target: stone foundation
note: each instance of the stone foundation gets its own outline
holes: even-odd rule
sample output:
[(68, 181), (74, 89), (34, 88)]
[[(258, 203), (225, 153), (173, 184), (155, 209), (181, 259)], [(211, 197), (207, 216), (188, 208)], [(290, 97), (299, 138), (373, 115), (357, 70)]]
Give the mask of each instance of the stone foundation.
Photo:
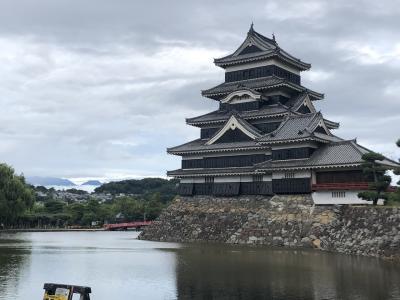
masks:
[(400, 209), (392, 208), (364, 206), (360, 207), (340, 206), (314, 206), (311, 195), (281, 195), (272, 197), (258, 196), (244, 196), (220, 198), (209, 196), (179, 197), (166, 209), (153, 224), (145, 229), (140, 236), (141, 239), (174, 242), (218, 242), (234, 244), (239, 244), (294, 247), (305, 247), (350, 254), (400, 259)]

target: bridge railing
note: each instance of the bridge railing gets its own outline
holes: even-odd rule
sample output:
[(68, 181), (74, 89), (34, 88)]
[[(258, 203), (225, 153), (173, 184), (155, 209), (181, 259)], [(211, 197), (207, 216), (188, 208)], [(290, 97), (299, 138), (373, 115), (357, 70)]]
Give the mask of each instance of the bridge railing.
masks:
[(130, 222), (120, 223), (110, 224), (106, 224), (102, 227), (106, 230), (114, 230), (121, 229), (136, 228), (150, 225), (153, 222), (151, 221), (139, 221), (137, 222)]

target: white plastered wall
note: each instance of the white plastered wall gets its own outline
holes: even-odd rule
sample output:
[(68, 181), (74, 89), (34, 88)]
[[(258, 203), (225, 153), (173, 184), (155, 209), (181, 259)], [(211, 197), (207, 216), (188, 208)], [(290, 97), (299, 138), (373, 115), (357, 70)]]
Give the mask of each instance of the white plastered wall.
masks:
[[(361, 199), (357, 196), (360, 191), (350, 191), (346, 190), (348, 191), (321, 191), (313, 192), (312, 195), (313, 200), (315, 205), (327, 205), (352, 204), (372, 204), (372, 202), (366, 201)], [(333, 192), (345, 192), (341, 195), (345, 197), (333, 197)], [(378, 204), (382, 205), (383, 204), (383, 200), (379, 200)]]

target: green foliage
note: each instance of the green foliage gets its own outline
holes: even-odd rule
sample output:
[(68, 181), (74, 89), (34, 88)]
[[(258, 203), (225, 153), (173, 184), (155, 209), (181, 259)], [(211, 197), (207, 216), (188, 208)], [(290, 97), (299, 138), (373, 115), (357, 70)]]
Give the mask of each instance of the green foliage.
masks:
[(49, 201), (44, 204), (45, 212), (51, 214), (55, 214), (63, 211), (66, 204), (64, 202), (52, 200), (50, 201)]
[(5, 164), (0, 164), (0, 225), (11, 225), (17, 222), (18, 218), (24, 215), (26, 211), (32, 208), (34, 201), (34, 195), (32, 190), (26, 183), (24, 177), (16, 175), (13, 168)]
[(160, 201), (164, 203), (172, 200), (176, 195), (176, 185), (178, 182), (176, 179), (168, 180), (160, 178), (145, 178), (140, 180), (126, 180), (117, 182), (113, 182), (107, 183), (95, 189), (95, 193), (109, 193), (115, 195), (121, 194), (141, 196), (142, 198), (149, 199), (150, 196), (155, 193), (160, 193)]
[(400, 189), (397, 189), (397, 191), (393, 193), (389, 193), (388, 200), (388, 204), (392, 206), (400, 206)]
[(377, 205), (379, 199), (384, 199), (386, 204), (387, 196), (385, 193), (390, 184), (391, 180), (390, 176), (386, 175), (388, 168), (378, 163), (382, 161), (386, 158), (384, 156), (378, 153), (371, 152), (363, 155), (362, 157), (363, 161), (362, 166), (363, 172), (369, 177), (373, 179), (373, 182), (369, 184), (370, 191), (359, 192), (358, 197), (368, 201), (372, 201), (374, 205)]
[[(389, 200), (391, 203), (392, 204), (400, 205), (400, 187), (397, 187), (397, 188), (396, 192), (392, 193)], [(400, 175), (400, 169), (398, 169), (393, 172), (397, 175)], [(400, 146), (400, 138), (396, 143), (399, 148)], [(400, 185), (400, 181), (399, 182), (398, 180), (397, 185)]]
[[(70, 203), (54, 199), (56, 194), (54, 190), (50, 190), (43, 187), (29, 187), (22, 176), (16, 176), (13, 169), (5, 165), (0, 165), (0, 224), (22, 228), (34, 228), (74, 226), (90, 226), (95, 220), (100, 226), (107, 222), (117, 222), (122, 220), (115, 218), (119, 214), (124, 215), (124, 221), (147, 220), (153, 220), (158, 216), (167, 203), (175, 197), (176, 180), (168, 180), (157, 178), (110, 183), (99, 188), (98, 192), (111, 193), (115, 195), (123, 193), (127, 195), (123, 197), (116, 196), (113, 200), (102, 203), (95, 198), (91, 198), (86, 202), (80, 203), (76, 202)], [(46, 194), (37, 199), (41, 201), (34, 202), (34, 192)], [(79, 194), (87, 193), (69, 189), (68, 192)]]
[[(400, 168), (395, 170), (394, 171), (394, 172), (396, 175), (400, 175)], [(400, 146), (400, 138), (396, 143), (399, 148)], [(400, 180), (398, 183), (397, 181), (397, 185), (400, 185)], [(398, 188), (398, 192), (400, 193), (400, 188)]]

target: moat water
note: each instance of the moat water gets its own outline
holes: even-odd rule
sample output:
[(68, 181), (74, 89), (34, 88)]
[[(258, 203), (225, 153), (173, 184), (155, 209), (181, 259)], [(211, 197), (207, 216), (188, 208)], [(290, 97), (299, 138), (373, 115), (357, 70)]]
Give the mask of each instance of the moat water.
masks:
[(92, 286), (92, 300), (135, 299), (263, 299), (286, 300), (331, 299), (372, 300), (400, 299), (400, 265), (380, 260), (312, 251), (237, 247), (210, 245), (188, 245), (152, 242), (137, 240), (137, 232), (77, 232), (0, 234), (0, 300), (40, 300), (43, 295), (43, 282), (53, 282)]

